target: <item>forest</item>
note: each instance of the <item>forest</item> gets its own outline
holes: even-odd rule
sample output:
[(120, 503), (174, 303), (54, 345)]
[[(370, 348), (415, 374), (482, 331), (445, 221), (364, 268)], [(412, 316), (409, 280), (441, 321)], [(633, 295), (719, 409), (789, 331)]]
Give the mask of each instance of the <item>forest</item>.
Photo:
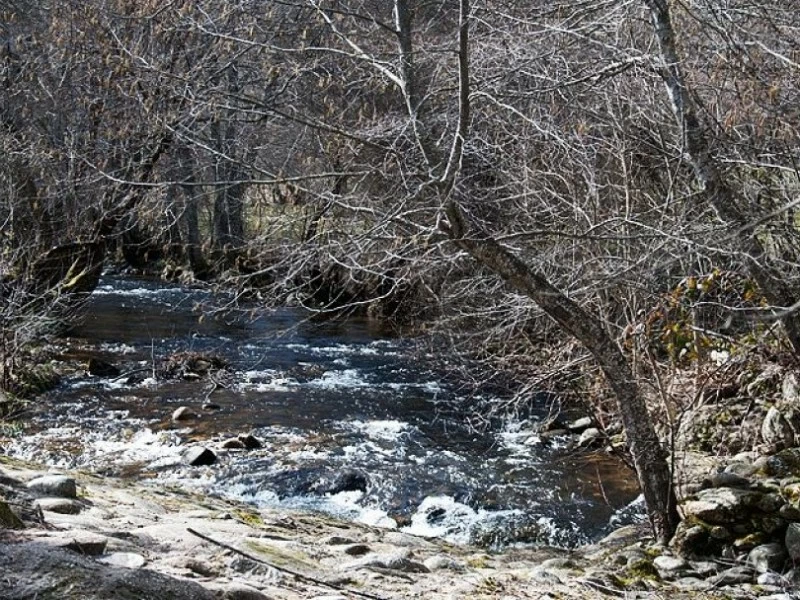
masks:
[(587, 396), (598, 414), (620, 419), (656, 538), (670, 540), (680, 523), (668, 449), (676, 414), (712, 386), (716, 357), (766, 357), (794, 365), (800, 352), (800, 139), (800, 13), (790, 1), (546, 0), (167, 0), (1, 0), (0, 5), (0, 364), (0, 383), (11, 394), (25, 371), (26, 348), (72, 317), (110, 264), (158, 272), (164, 279), (218, 286), (266, 306), (299, 305), (323, 318), (358, 312), (392, 324), (406, 333), (446, 340), (451, 351), (515, 376), (519, 402), (543, 390)]

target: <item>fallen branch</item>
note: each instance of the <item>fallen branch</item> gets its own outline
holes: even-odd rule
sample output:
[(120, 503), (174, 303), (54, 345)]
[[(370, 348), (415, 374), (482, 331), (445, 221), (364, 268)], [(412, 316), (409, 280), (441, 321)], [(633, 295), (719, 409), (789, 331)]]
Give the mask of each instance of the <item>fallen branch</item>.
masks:
[(303, 574), (297, 572), (286, 568), (277, 566), (263, 559), (234, 547), (223, 542), (218, 541), (191, 528), (187, 528), (188, 532), (210, 543), (238, 554), (246, 558), (265, 565), (275, 570), (292, 576), (301, 581), (317, 585), (371, 600), (386, 600), (383, 597), (351, 589)]

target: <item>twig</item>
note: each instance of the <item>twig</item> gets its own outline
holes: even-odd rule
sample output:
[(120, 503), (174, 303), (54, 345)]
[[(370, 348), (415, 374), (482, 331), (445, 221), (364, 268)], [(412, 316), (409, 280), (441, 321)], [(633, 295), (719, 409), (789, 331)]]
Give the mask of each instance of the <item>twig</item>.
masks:
[(277, 566), (263, 559), (229, 545), (223, 542), (218, 541), (191, 528), (187, 528), (188, 532), (208, 542), (238, 554), (244, 557), (268, 566), (273, 569), (290, 575), (301, 581), (315, 584), (335, 590), (371, 600), (386, 600), (383, 597), (347, 588), (282, 567)]

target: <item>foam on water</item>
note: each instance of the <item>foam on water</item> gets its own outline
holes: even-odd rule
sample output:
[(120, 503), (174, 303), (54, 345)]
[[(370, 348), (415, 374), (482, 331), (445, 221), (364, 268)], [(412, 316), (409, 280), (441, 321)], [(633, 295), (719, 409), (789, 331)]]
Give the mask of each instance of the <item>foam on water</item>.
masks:
[(452, 496), (428, 496), (422, 502), (412, 517), (410, 525), (400, 530), (404, 532), (424, 537), (439, 537), (456, 544), (466, 544), (471, 543), (475, 528), (489, 522), (496, 522), (514, 515), (521, 515), (522, 511), (514, 510), (490, 511), (483, 509), (476, 510), (467, 505), (457, 501)]

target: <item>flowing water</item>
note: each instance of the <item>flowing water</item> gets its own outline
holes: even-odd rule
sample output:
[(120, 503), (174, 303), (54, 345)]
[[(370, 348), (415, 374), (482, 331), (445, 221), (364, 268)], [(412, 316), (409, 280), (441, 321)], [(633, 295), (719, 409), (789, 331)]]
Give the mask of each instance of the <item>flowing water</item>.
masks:
[[(612, 525), (638, 515), (633, 474), (603, 455), (568, 452), (565, 442), (542, 445), (532, 431), (534, 419), (545, 414), (546, 406), (535, 407), (529, 421), (502, 421), (477, 432), (458, 408), (466, 388), (446, 376), (446, 360), (419, 352), (410, 341), (391, 336), (367, 319), (315, 322), (296, 309), (231, 313), (200, 318), (197, 306), (225, 303), (207, 293), (138, 280), (105, 279), (90, 300), (85, 321), (61, 341), (70, 358), (103, 358), (135, 374), (128, 378), (99, 378), (78, 371), (46, 398), (29, 431), (5, 448), (9, 454), (46, 461), (55, 466), (87, 468), (101, 473), (153, 479), (159, 485), (178, 485), (253, 503), (324, 511), (348, 518), (420, 534), (496, 547), (516, 543), (572, 545), (600, 536)], [(219, 386), (207, 381), (165, 380), (156, 376), (154, 365), (174, 352), (213, 352), (231, 363)], [(217, 465), (190, 468), (180, 462), (186, 445), (200, 441), (214, 448), (215, 441), (251, 431), (265, 444), (261, 450), (220, 452)], [(201, 417), (185, 424), (171, 422), (171, 411), (182, 405), (192, 407)]]

